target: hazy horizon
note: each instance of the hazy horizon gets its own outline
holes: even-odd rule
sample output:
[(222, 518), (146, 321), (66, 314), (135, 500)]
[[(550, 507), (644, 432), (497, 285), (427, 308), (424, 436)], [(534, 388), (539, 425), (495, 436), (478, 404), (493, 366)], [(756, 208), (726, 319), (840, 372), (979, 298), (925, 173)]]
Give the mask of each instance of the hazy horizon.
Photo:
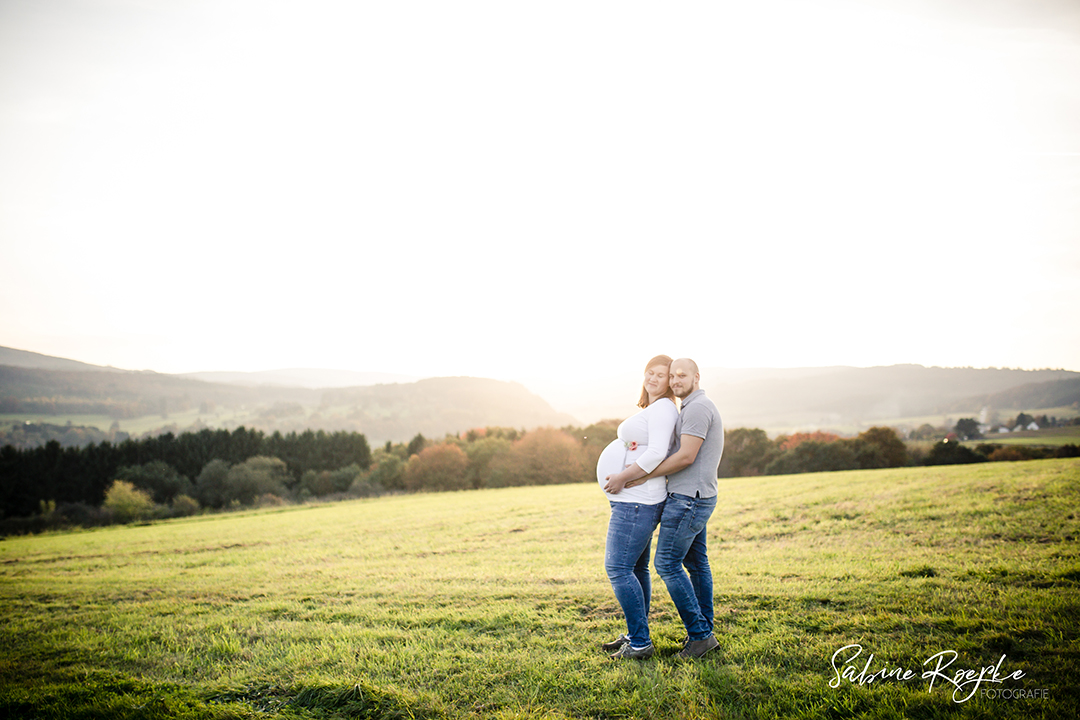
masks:
[(1080, 329), (1073, 310), (1080, 250), (1080, 5), (1062, 0), (1000, 2), (865, 0), (698, 2), (663, 8), (607, 2), (523, 6), (479, 0), (372, 4), (183, 0), (153, 4), (115, 0), (13, 1), (0, 4), (0, 246), (6, 274), (0, 289), (0, 344), (94, 364), (171, 373), (323, 368), (429, 377), (467, 375), (499, 379), (627, 376), (656, 353), (693, 357), (703, 367), (868, 367), (901, 364), (947, 367), (1080, 368)]
[[(1069, 413), (1064, 407), (1073, 403), (1074, 388), (1080, 373), (1064, 369), (950, 368), (916, 365), (893, 365), (872, 367), (838, 366), (810, 368), (732, 368), (702, 367), (702, 388), (719, 404), (727, 427), (760, 427), (775, 432), (828, 428), (850, 431), (882, 419), (903, 424), (939, 411), (944, 419), (952, 412), (1002, 412), (1043, 409)], [(357, 421), (356, 411), (340, 411), (357, 400), (346, 393), (362, 390), (362, 386), (380, 386), (394, 397), (392, 388), (432, 380), (425, 385), (399, 389), (408, 397), (439, 392), (438, 388), (461, 387), (462, 382), (485, 387), (489, 397), (532, 397), (543, 400), (548, 410), (566, 416), (556, 424), (575, 424), (582, 427), (601, 420), (625, 418), (634, 413), (641, 386), (641, 373), (611, 371), (598, 376), (489, 378), (463, 377), (424, 378), (334, 369), (301, 369), (295, 368), (249, 374), (223, 371), (175, 375), (133, 370), (126, 380), (106, 381), (130, 401), (131, 392), (157, 403), (170, 386), (157, 378), (204, 380), (215, 385), (184, 385), (183, 398), (194, 392), (200, 405), (234, 408), (236, 392), (224, 386), (245, 387), (258, 395), (241, 403), (251, 415), (240, 420), (226, 412), (226, 422), (256, 423), (277, 422), (267, 408), (298, 404), (310, 406), (316, 426), (337, 430)], [(18, 365), (78, 371), (77, 359), (49, 359), (23, 356), (13, 349), (0, 347), (0, 365)], [(65, 372), (55, 377), (42, 376), (30, 385), (78, 388), (84, 382)], [(14, 374), (9, 392), (14, 398), (32, 375)], [(100, 380), (90, 380), (86, 389), (73, 391), (79, 397), (100, 391)], [(297, 421), (293, 411), (283, 416), (284, 429), (293, 428)], [(210, 417), (199, 411), (198, 423), (222, 417), (209, 409)], [(180, 399), (180, 406), (191, 409), (195, 401)], [(323, 418), (324, 408), (332, 405), (338, 408)], [(1036, 407), (1030, 403), (1052, 400), (1050, 405)], [(1020, 394), (1005, 392), (1022, 387)], [(477, 409), (468, 402), (461, 407)], [(30, 406), (37, 401), (27, 395)]]
[[(420, 376), (397, 373), (391, 369), (377, 368), (309, 367), (269, 367), (252, 370), (240, 370), (221, 368), (179, 372), (168, 372), (152, 368), (124, 367), (112, 364), (101, 365), (75, 357), (56, 356), (25, 348), (8, 348), (15, 350), (124, 371), (139, 372), (155, 372), (172, 375), (254, 375), (276, 373), (284, 374), (302, 372), (339, 373), (361, 375), (375, 375), (396, 376), (404, 378), (398, 382), (413, 382), (419, 380), (440, 377), (482, 377), (525, 384), (527, 380), (551, 379), (556, 375), (524, 375), (512, 377), (494, 377), (468, 373), (457, 375), (434, 375)], [(812, 366), (757, 366), (753, 367), (699, 366), (703, 371), (752, 372), (768, 371), (827, 370), (837, 368), (863, 369), (906, 365), (930, 368), (991, 370), (1013, 370), (1030, 372), (1048, 370), (1058, 370), (1070, 372), (1080, 372), (1072, 368), (1058, 367), (1028, 367), (955, 365), (950, 366), (914, 362), (871, 365), (840, 364)], [(637, 374), (622, 371), (619, 375), (628, 376)]]

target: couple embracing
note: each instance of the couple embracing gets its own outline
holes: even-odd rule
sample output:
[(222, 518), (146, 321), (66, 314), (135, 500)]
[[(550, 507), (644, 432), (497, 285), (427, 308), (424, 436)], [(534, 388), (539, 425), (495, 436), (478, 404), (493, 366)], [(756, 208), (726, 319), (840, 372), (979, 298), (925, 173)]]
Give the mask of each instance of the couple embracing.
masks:
[[(598, 462), (597, 477), (611, 504), (604, 565), (626, 619), (627, 633), (602, 646), (615, 659), (647, 659), (654, 653), (648, 622), (651, 588), (649, 558), (653, 533), (660, 526), (655, 559), (656, 570), (664, 581), (687, 631), (680, 658), (700, 657), (719, 645), (713, 633), (713, 585), (706, 544), (707, 522), (717, 502), (717, 472), (723, 450), (724, 434), (718, 410), (699, 387), (700, 376), (696, 363), (688, 359), (673, 360), (664, 354), (651, 359), (646, 368), (638, 413), (619, 424), (617, 439), (606, 447)], [(681, 413), (674, 403), (680, 399)]]

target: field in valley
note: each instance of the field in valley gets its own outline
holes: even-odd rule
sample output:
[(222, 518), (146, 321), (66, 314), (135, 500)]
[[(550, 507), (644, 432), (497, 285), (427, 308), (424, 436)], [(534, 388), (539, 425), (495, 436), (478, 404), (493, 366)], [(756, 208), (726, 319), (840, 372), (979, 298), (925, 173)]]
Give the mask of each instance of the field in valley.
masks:
[[(594, 484), (384, 497), (373, 500), (203, 516), (155, 524), (6, 539), (0, 542), (0, 717), (176, 718), (499, 718), (1056, 718), (1074, 716), (1080, 697), (1080, 460), (1051, 460), (722, 480), (720, 503), (710, 527), (720, 649), (698, 662), (676, 660), (683, 629), (660, 579), (655, 577), (652, 628), (658, 654), (646, 663), (612, 663), (597, 647), (625, 629), (602, 567), (607, 503)], [(957, 671), (997, 665), (1000, 681), (951, 685)], [(912, 672), (908, 679), (866, 677), (899, 667)]]
[(1058, 427), (1035, 431), (1025, 431), (1010, 433), (989, 434), (984, 438), (979, 440), (965, 441), (969, 445), (975, 445), (983, 443), (988, 443), (1004, 445), (1026, 445), (1058, 447), (1069, 444), (1080, 445), (1080, 426)]

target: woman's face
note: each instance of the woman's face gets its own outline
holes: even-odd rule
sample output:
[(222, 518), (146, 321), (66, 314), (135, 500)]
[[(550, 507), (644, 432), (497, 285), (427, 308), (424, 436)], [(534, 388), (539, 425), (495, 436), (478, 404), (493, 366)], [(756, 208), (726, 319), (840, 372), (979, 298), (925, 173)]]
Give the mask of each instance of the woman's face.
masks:
[(668, 391), (670, 375), (669, 372), (669, 366), (664, 364), (657, 364), (647, 369), (644, 376), (644, 385), (647, 392), (651, 398), (656, 398), (662, 396)]

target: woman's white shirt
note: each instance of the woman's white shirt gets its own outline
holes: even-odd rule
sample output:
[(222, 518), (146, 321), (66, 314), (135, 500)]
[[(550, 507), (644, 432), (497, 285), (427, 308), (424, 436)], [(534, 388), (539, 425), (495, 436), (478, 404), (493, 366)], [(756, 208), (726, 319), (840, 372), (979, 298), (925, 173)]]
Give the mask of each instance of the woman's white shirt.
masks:
[[(636, 463), (648, 473), (653, 471), (668, 455), (674, 443), (674, 429), (679, 413), (673, 401), (667, 398), (661, 398), (621, 423), (617, 432), (617, 438), (605, 448), (598, 461), (597, 468), (597, 480), (602, 489), (606, 483), (606, 476), (623, 471), (628, 464)], [(623, 489), (619, 494), (604, 493), (610, 500), (618, 502), (631, 502), (651, 505), (662, 502), (667, 498), (666, 477), (659, 476), (637, 486)], [(638, 444), (634, 450), (628, 450), (631, 442)]]

